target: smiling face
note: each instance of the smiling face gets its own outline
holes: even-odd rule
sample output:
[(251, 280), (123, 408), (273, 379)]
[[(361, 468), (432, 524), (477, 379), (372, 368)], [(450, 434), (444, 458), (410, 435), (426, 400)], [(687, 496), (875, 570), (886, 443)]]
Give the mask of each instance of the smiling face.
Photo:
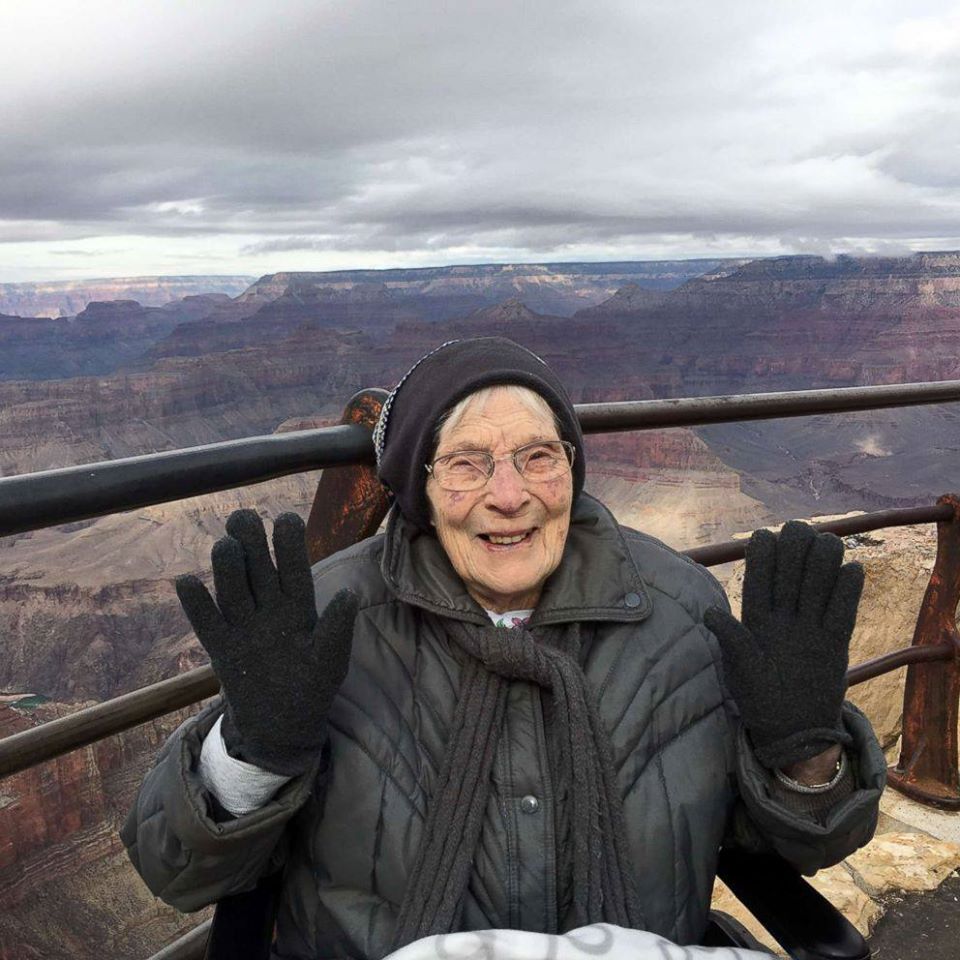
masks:
[[(543, 584), (560, 563), (570, 523), (573, 481), (570, 472), (548, 482), (526, 482), (509, 459), (497, 461), (493, 475), (482, 489), (465, 492), (443, 490), (431, 475), (426, 490), (437, 536), (471, 596), (484, 608), (497, 612), (536, 607)], [(560, 440), (549, 408), (535, 412), (507, 390), (494, 388), (470, 403), (461, 418), (441, 429), (435, 458), (460, 450), (485, 450), (500, 459), (533, 440)]]

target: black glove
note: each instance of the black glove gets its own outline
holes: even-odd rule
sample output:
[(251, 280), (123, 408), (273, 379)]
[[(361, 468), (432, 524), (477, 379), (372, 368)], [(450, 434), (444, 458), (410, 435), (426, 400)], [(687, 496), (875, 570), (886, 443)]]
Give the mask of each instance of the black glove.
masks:
[(865, 576), (859, 563), (842, 564), (844, 549), (841, 539), (830, 533), (817, 533), (807, 524), (791, 520), (778, 535), (766, 530), (755, 530), (747, 546), (741, 622), (719, 607), (710, 607), (703, 620), (721, 643), (725, 677), (760, 762), (770, 768), (781, 768), (822, 753), (832, 745), (851, 743), (841, 719), (850, 641)]
[(348, 670), (357, 599), (350, 591), (339, 591), (318, 619), (303, 523), (299, 516), (287, 512), (276, 519), (273, 534), (276, 569), (271, 560), (263, 525), (254, 510), (233, 511), (226, 523), (227, 536), (217, 541), (211, 554), (217, 605), (199, 578), (189, 575), (176, 579), (177, 596), (222, 685), (226, 706), (221, 732), (229, 754), (281, 775), (295, 776), (309, 769), (326, 740), (326, 714)]

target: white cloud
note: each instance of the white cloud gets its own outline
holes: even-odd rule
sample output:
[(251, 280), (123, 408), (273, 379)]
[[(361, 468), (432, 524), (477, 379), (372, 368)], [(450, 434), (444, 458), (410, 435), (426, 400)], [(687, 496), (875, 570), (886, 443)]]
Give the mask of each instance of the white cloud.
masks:
[(171, 257), (227, 272), (509, 259), (747, 254), (853, 249), (867, 251), (955, 246), (960, 199), (960, 20), (952, 3), (857, 2), (717, 0), (713, 4), (550, 0), (472, 4), (336, 2), (137, 3), (4, 4), (0, 17), (7, 78), (0, 93), (0, 280), (31, 269), (48, 278), (70, 270), (63, 246), (103, 251), (97, 273), (158, 272)]

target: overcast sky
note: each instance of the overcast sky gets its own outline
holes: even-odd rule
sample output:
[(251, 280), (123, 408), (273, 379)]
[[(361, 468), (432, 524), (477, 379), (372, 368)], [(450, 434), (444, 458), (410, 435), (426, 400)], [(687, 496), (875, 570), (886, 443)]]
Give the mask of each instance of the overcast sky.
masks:
[(0, 1), (0, 282), (152, 274), (239, 273), (523, 260), (588, 260), (960, 248), (960, 7), (957, 3), (754, 0), (513, 0), (482, 2), (238, 0)]

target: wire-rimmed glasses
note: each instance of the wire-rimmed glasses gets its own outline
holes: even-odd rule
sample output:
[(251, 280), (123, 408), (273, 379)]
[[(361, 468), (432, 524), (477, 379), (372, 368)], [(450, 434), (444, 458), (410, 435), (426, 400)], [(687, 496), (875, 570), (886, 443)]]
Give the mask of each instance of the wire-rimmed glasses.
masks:
[(537, 441), (523, 445), (509, 454), (496, 458), (486, 451), (474, 450), (461, 450), (435, 459), (432, 464), (425, 464), (426, 471), (431, 474), (441, 488), (452, 492), (465, 492), (482, 488), (494, 474), (496, 463), (505, 460), (512, 460), (516, 469), (525, 481), (534, 483), (555, 480), (571, 470), (575, 454), (575, 447), (571, 442), (560, 440)]

